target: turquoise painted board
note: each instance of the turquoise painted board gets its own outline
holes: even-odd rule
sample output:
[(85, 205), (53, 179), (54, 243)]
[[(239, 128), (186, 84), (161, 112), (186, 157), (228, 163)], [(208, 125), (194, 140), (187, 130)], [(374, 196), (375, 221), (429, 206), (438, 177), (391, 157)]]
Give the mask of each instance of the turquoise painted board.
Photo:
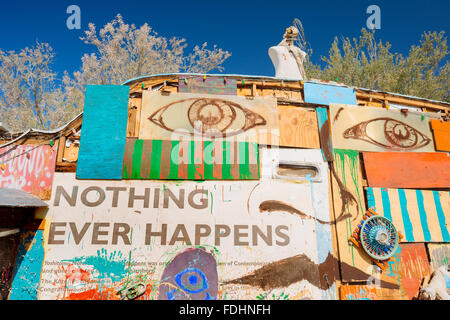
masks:
[(332, 162), (334, 161), (334, 155), (332, 146), (331, 141), (330, 130), (328, 116), (328, 109), (323, 107), (317, 107), (316, 110), (317, 117), (319, 130), (319, 136), (321, 148), (322, 155), (325, 161)]
[(9, 300), (37, 300), (37, 296), (43, 261), (44, 255), (44, 246), (43, 248), (44, 239), (43, 230), (39, 230), (35, 231), (31, 230), (22, 231), (14, 273), (14, 276), (9, 297)]
[(122, 176), (122, 167), (125, 148), (128, 108), (129, 87), (118, 85), (88, 85), (86, 91), (82, 126), (81, 130), (80, 145), (77, 166), (76, 178), (81, 179), (105, 179), (120, 180)]
[(450, 191), (444, 191), (404, 189), (378, 188), (366, 187), (369, 208), (373, 208), (377, 213), (384, 216), (392, 221), (397, 230), (406, 237), (402, 241), (409, 242), (450, 242), (450, 229), (449, 225), (450, 219)]
[(318, 104), (323, 105), (328, 105), (331, 103), (338, 103), (355, 105), (357, 104), (356, 95), (353, 88), (343, 87), (323, 84), (313, 83), (304, 82), (304, 99), (306, 103)]

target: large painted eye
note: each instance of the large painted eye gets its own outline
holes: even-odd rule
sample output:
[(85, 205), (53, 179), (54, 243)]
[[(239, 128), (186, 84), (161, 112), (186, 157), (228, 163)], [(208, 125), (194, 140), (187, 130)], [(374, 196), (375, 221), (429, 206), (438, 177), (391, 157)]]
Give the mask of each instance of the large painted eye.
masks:
[[(345, 130), (342, 137), (349, 139), (356, 139), (363, 140), (381, 147), (392, 149), (415, 149), (420, 148), (430, 143), (431, 139), (427, 137), (422, 133), (408, 125), (400, 121), (391, 118), (383, 117), (362, 122)], [(381, 131), (383, 134), (379, 135)]]
[(213, 98), (192, 98), (175, 102), (161, 108), (152, 114), (148, 119), (153, 123), (165, 129), (173, 132), (175, 131), (186, 134), (187, 129), (189, 135), (199, 134), (206, 137), (213, 138), (229, 137), (239, 134), (257, 126), (261, 126), (266, 125), (266, 120), (260, 115), (243, 107), (236, 103), (225, 100)]

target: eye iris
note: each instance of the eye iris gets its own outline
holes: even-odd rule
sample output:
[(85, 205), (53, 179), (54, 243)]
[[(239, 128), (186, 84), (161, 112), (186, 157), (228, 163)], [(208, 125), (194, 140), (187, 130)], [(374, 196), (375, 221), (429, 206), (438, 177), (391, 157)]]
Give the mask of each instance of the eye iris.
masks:
[(223, 117), (223, 112), (219, 106), (213, 104), (209, 104), (201, 107), (198, 111), (198, 117), (201, 122), (205, 125), (216, 125)]
[(212, 135), (219, 134), (223, 135), (225, 130), (231, 125), (236, 117), (236, 111), (225, 101), (214, 99), (199, 99), (194, 101), (189, 108), (188, 115), (189, 121), (196, 131), (198, 128), (198, 121), (201, 125), (201, 133), (204, 134), (206, 133)]
[(406, 125), (398, 122), (389, 120), (390, 121), (386, 121), (385, 128), (386, 138), (391, 144), (396, 146), (405, 148), (415, 146), (418, 140), (418, 135), (413, 129)]

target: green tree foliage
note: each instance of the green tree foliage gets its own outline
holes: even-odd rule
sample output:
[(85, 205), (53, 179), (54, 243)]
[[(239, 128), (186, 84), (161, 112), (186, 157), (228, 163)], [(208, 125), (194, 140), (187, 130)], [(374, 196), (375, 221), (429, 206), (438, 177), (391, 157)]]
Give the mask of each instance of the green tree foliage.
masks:
[(408, 56), (404, 57), (402, 54), (393, 52), (390, 42), (376, 41), (374, 32), (362, 29), (359, 39), (342, 38), (340, 42), (336, 36), (329, 51), (329, 57), (321, 57), (326, 66), (316, 65), (309, 58), (305, 63), (305, 67), (308, 77), (328, 81), (338, 81), (353, 86), (375, 90), (391, 92), (443, 101), (450, 101), (449, 85), (450, 81), (450, 63), (447, 58), (449, 53), (445, 32), (424, 32), (418, 45), (411, 46)]

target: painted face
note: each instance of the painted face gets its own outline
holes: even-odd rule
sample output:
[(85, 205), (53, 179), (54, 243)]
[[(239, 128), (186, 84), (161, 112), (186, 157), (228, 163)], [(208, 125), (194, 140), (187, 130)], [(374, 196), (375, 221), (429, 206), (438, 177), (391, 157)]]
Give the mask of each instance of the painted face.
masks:
[(164, 270), (160, 283), (158, 296), (158, 300), (205, 300), (216, 299), (218, 290), (218, 285), (217, 264), (213, 255), (202, 249), (194, 248), (196, 249), (189, 249), (179, 254), (168, 264)]

